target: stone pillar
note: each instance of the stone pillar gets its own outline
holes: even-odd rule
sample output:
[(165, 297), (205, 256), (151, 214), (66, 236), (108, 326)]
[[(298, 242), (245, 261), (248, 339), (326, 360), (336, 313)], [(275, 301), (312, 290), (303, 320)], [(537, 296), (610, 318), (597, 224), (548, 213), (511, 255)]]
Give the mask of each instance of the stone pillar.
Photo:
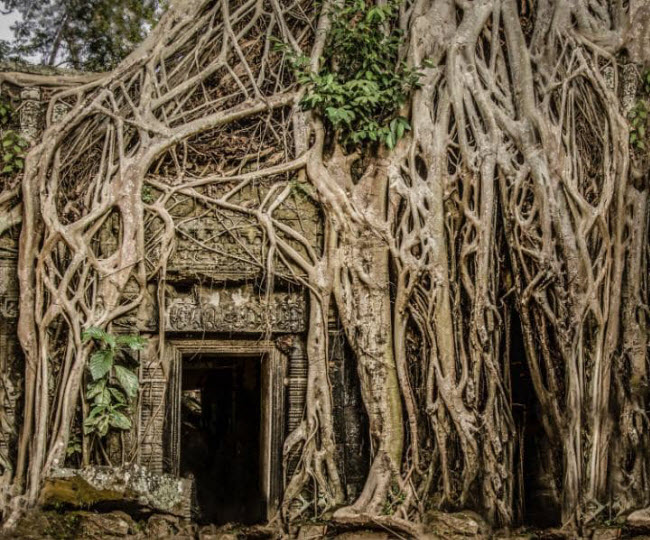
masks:
[(0, 476), (0, 483), (7, 482), (11, 479), (15, 458), (17, 439), (16, 421), (23, 383), (23, 358), (17, 336), (18, 296), (18, 286), (16, 270), (16, 260), (12, 258), (1, 258), (3, 254), (0, 249)]
[[(286, 382), (287, 392), (286, 436), (293, 432), (299, 425), (303, 417), (306, 400), (308, 361), (303, 339), (299, 337), (293, 340), (293, 344), (290, 352)], [(294, 472), (298, 462), (299, 456), (297, 452), (287, 460), (287, 469), (284, 473), (286, 478), (290, 478)]]
[(41, 102), (41, 92), (40, 88), (29, 87), (22, 89), (20, 96), (21, 97), (20, 118), (20, 131), (22, 136), (31, 144), (35, 143), (43, 129), (43, 118)]
[(139, 447), (139, 463), (155, 473), (170, 472), (177, 474), (177, 471), (165, 471), (164, 460), (164, 441), (165, 415), (169, 413), (166, 406), (167, 379), (162, 364), (156, 355), (157, 339), (150, 339), (147, 353), (140, 355), (143, 360), (140, 369), (140, 381), (141, 389), (139, 405), (139, 419), (137, 423)]
[(367, 418), (361, 398), (356, 362), (353, 354), (348, 345), (342, 328), (335, 313), (331, 313), (329, 320), (329, 347), (330, 353), (329, 364), (334, 398), (333, 411), (337, 450), (337, 462), (349, 503), (355, 500), (363, 487), (369, 467), (369, 450)]

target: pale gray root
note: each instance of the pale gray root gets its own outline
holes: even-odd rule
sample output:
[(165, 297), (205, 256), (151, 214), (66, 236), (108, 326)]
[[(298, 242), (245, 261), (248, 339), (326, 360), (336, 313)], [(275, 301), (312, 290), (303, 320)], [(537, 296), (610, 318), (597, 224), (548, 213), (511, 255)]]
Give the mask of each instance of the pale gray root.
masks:
[[(348, 152), (317, 115), (298, 111), (303, 90), (294, 86), (285, 57), (270, 46), (272, 36), (309, 55), (316, 70), (328, 36), (328, 2), (317, 8), (311, 2), (178, 0), (143, 45), (110, 74), (62, 80), (49, 108), (47, 133), (28, 155), (20, 200), (13, 191), (0, 194), (0, 233), (21, 224), (19, 275), (21, 289), (19, 334), (26, 361), (25, 406), (13, 489), (34, 504), (44, 475), (64, 462), (68, 439), (78, 417), (80, 390), (91, 345), (81, 343), (82, 330), (92, 325), (109, 329), (120, 317), (137, 312), (149, 296), (146, 284), (158, 281), (158, 310), (164, 313), (166, 268), (181, 233), (170, 209), (186, 201), (253, 221), (264, 232), (263, 256), (251, 262), (263, 270), (270, 291), (276, 275), (304, 286), (310, 296), (307, 399), (302, 423), (286, 440), (285, 456), (300, 454), (293, 477), (287, 479), (281, 517), (287, 522), (307, 513), (357, 523), (381, 521), (412, 532), (430, 504), (446, 509), (476, 509), (496, 525), (513, 523), (515, 426), (512, 417), (506, 327), (512, 298), (521, 320), (528, 364), (550, 448), (562, 454), (560, 487), (563, 523), (569, 528), (595, 520), (592, 509), (607, 506), (613, 496), (615, 512), (647, 505), (648, 467), (647, 373), (648, 337), (648, 189), (646, 160), (631, 152), (620, 81), (626, 29), (646, 37), (638, 5), (600, 0), (405, 0), (398, 25), (406, 32), (401, 58), (422, 71), (421, 85), (401, 111), (413, 128), (392, 152), (382, 147)], [(357, 363), (363, 401), (369, 420), (372, 461), (364, 488), (356, 501), (346, 501), (337, 462), (327, 355), (327, 318), (333, 301)], [(294, 199), (297, 181), (322, 210), (325, 239), (321, 249), (277, 218), (277, 210)], [(118, 223), (120, 241), (112, 253), (98, 253), (95, 241), (111, 219)], [(243, 204), (236, 198), (255, 182), (264, 187), (260, 205)], [(67, 108), (66, 116), (54, 123), (55, 104)], [(144, 187), (155, 191), (155, 202), (143, 202)], [(163, 357), (166, 337), (162, 328), (157, 343)], [(59, 374), (52, 396), (49, 391), (55, 369)], [(206, 159), (198, 169), (187, 162)], [(17, 75), (6, 80), (23, 85)]]

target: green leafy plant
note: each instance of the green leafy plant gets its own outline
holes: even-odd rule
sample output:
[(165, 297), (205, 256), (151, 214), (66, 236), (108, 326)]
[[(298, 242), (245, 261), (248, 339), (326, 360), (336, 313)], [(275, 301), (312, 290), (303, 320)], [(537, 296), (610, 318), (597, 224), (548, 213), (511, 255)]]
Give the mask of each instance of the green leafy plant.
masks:
[(152, 189), (150, 185), (145, 184), (142, 188), (141, 197), (142, 202), (146, 204), (150, 204), (154, 202), (155, 200), (154, 194)]
[(70, 437), (67, 447), (66, 452), (66, 456), (69, 457), (82, 452), (82, 446), (81, 441), (78, 435), (75, 434)]
[(29, 145), (27, 141), (17, 132), (9, 127), (13, 126), (15, 110), (10, 104), (0, 99), (0, 143), (2, 147), (2, 167), (0, 174), (5, 175), (9, 175), (17, 173), (24, 169), (24, 161), (26, 152)]
[(314, 197), (313, 189), (310, 184), (304, 182), (300, 182), (294, 179), (295, 180), (291, 180), (289, 184), (291, 189), (294, 194), (304, 200), (306, 199), (310, 199)]
[(395, 482), (393, 482), (389, 491), (387, 495), (388, 495), (383, 507), (382, 512), (385, 515), (392, 515), (400, 505), (402, 505), (406, 499), (406, 495)]
[[(648, 100), (640, 96), (628, 114), (630, 125), (630, 132), (629, 141), (631, 146), (638, 150), (646, 150), (646, 136), (649, 108)], [(642, 75), (641, 82), (641, 94), (645, 96), (650, 96), (650, 69)]]
[(392, 149), (411, 127), (407, 119), (398, 114), (413, 89), (418, 87), (421, 73), (399, 60), (398, 54), (404, 38), (402, 31), (396, 28), (400, 0), (389, 0), (383, 5), (367, 5), (365, 0), (345, 0), (334, 5), (329, 14), (331, 25), (320, 70), (316, 72), (310, 69), (309, 60), (306, 56), (295, 55), (287, 44), (277, 43), (276, 47), (288, 54), (290, 62), (299, 83), (307, 88), (301, 103), (304, 110), (314, 110), (323, 118), (327, 125), (335, 131), (340, 142), (348, 147), (378, 142)]
[(646, 95), (650, 95), (650, 70), (648, 70), (643, 73), (641, 82), (643, 90), (643, 91)]
[(129, 417), (126, 413), (133, 398), (137, 396), (139, 383), (137, 374), (125, 365), (125, 350), (138, 351), (143, 350), (146, 344), (146, 339), (136, 335), (113, 335), (95, 327), (90, 327), (82, 334), (85, 342), (92, 340), (97, 348), (90, 357), (88, 364), (88, 370), (92, 380), (87, 386), (86, 393), (86, 398), (90, 404), (90, 411), (84, 422), (84, 431), (86, 435), (95, 433), (102, 437), (106, 435), (111, 427), (116, 429), (127, 430), (131, 428), (132, 424)]
[(635, 149), (645, 150), (646, 127), (648, 112), (647, 104), (645, 100), (639, 100), (631, 110), (628, 115), (630, 122), (630, 143)]

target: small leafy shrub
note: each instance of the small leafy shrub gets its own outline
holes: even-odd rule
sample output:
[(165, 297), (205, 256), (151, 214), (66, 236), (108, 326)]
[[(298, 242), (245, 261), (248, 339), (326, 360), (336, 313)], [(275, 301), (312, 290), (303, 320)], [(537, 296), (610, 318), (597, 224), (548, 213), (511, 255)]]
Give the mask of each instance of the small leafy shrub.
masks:
[(0, 174), (5, 175), (10, 175), (21, 172), (24, 168), (24, 161), (26, 152), (29, 145), (27, 141), (17, 132), (10, 127), (14, 124), (14, 118), (15, 112), (12, 106), (0, 98), (0, 143), (2, 147), (2, 167)]
[(331, 25), (320, 70), (316, 72), (310, 70), (309, 57), (294, 55), (287, 44), (278, 43), (277, 47), (287, 53), (298, 82), (307, 88), (301, 103), (304, 110), (314, 110), (323, 118), (327, 126), (336, 132), (340, 143), (348, 147), (380, 142), (391, 150), (411, 127), (407, 119), (397, 114), (406, 101), (412, 90), (418, 87), (421, 73), (398, 60), (399, 49), (404, 39), (403, 32), (396, 28), (400, 0), (389, 0), (383, 5), (368, 5), (365, 0), (345, 0), (334, 5), (329, 14)]
[(87, 385), (86, 398), (90, 404), (90, 412), (84, 422), (84, 433), (88, 435), (94, 433), (102, 437), (106, 435), (111, 427), (122, 430), (129, 430), (133, 424), (126, 413), (132, 400), (137, 396), (139, 383), (137, 374), (125, 365), (125, 350), (139, 351), (143, 350), (146, 344), (146, 339), (136, 335), (121, 335), (115, 336), (99, 328), (91, 327), (82, 334), (85, 342), (92, 340), (96, 348), (89, 361), (88, 368), (92, 381)]

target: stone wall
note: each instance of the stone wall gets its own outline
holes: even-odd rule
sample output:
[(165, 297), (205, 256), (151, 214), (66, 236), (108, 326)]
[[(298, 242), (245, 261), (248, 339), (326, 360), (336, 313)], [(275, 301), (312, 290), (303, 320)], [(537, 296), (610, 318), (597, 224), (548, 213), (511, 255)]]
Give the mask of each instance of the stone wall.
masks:
[[(160, 354), (158, 337), (161, 329), (169, 343), (236, 340), (243, 347), (267, 340), (279, 351), (271, 403), (281, 399), (282, 418), (273, 424), (271, 451), (281, 454), (283, 438), (297, 426), (304, 411), (307, 374), (307, 362), (304, 344), (308, 327), (306, 294), (279, 260), (274, 268), (277, 275), (270, 292), (263, 262), (266, 256), (264, 234), (251, 216), (231, 211), (215, 212), (189, 198), (179, 197), (171, 203), (170, 212), (177, 225), (177, 246), (169, 262), (164, 294), (165, 307), (159, 310), (156, 280), (151, 283), (141, 309), (115, 322), (113, 332), (138, 332), (149, 338), (150, 346), (140, 357), (141, 390), (133, 432), (124, 437), (130, 445), (129, 451), (111, 454), (134, 460), (154, 472), (173, 471), (173, 449), (169, 406), (174, 389), (174, 366), (172, 360)], [(16, 334), (18, 287), (16, 274), (18, 227), (0, 236), (0, 414), (0, 472), (10, 473), (14, 459), (24, 367)], [(356, 376), (356, 366), (333, 315), (330, 326), (330, 360), (334, 393), (338, 457), (350, 500), (356, 496), (362, 485), (368, 463), (367, 431)], [(273, 215), (307, 239), (314, 250), (319, 251), (322, 239), (319, 211), (310, 199), (296, 192)], [(50, 90), (35, 88), (13, 89), (11, 95), (20, 97), (20, 129), (27, 140), (35, 142), (42, 132), (44, 115)], [(98, 257), (108, 257), (116, 248), (117, 221), (109, 217), (99, 234)], [(270, 188), (268, 183), (253, 182), (233, 198), (234, 203), (246, 206), (259, 203)], [(287, 471), (276, 471), (268, 489), (277, 497), (283, 481), (296, 464), (290, 458)], [(149, 241), (156, 233), (156, 219), (149, 221), (145, 234)], [(146, 254), (149, 263), (154, 266), (159, 255), (155, 246)], [(205, 194), (215, 197), (230, 187), (225, 184)], [(304, 254), (305, 247), (289, 239), (295, 249)]]

